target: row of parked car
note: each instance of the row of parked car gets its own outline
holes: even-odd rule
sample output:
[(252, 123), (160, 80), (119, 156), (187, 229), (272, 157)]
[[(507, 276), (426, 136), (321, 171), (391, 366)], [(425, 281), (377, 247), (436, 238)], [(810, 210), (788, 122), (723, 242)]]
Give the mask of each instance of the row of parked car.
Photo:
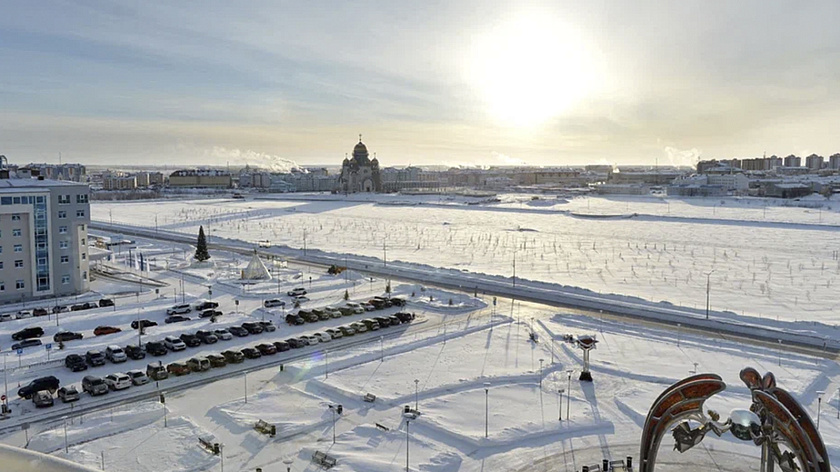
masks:
[[(16, 332), (11, 335), (12, 340), (20, 341), (20, 342), (12, 344), (11, 349), (16, 350), (34, 346), (41, 346), (42, 342), (39, 338), (44, 335), (44, 330), (40, 327), (36, 326), (34, 327), (28, 327)], [(60, 331), (53, 336), (54, 342), (61, 343), (78, 339), (84, 339), (84, 334), (70, 331)], [(99, 336), (121, 332), (120, 328), (109, 326), (99, 326), (93, 330), (94, 336)]]
[(307, 322), (316, 322), (320, 320), (327, 320), (331, 318), (340, 318), (343, 316), (350, 316), (354, 314), (362, 314), (366, 312), (397, 306), (401, 307), (405, 305), (405, 300), (398, 298), (390, 299), (382, 297), (376, 297), (367, 303), (346, 302), (344, 306), (338, 307), (327, 306), (327, 307), (311, 309), (302, 309), (295, 313), (286, 314), (285, 321), (290, 325), (301, 325)]
[(35, 317), (46, 316), (50, 314), (62, 313), (72, 311), (78, 311), (102, 307), (115, 306), (113, 299), (100, 299), (99, 302), (87, 302), (76, 304), (69, 306), (61, 305), (57, 305), (48, 309), (41, 307), (30, 310), (21, 310), (15, 313), (6, 313), (0, 314), (0, 322), (10, 321), (17, 319), (23, 319)]

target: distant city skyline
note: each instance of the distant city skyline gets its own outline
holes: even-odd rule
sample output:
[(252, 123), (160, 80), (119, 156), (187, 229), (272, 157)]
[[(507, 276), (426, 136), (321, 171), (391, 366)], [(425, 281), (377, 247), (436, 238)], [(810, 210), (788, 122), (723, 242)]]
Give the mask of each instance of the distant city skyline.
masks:
[(840, 117), (840, 32), (834, 23), (840, 12), (838, 2), (619, 2), (540, 2), (464, 1), (415, 4), (407, 2), (229, 3), (188, 4), (153, 1), (129, 6), (96, 1), (49, 1), (6, 5), (0, 20), (0, 61), (6, 65), (0, 81), (0, 152), (16, 163), (65, 161), (96, 165), (302, 165), (339, 165), (358, 140), (358, 133), (383, 165), (520, 165), (551, 166), (594, 164), (693, 165), (699, 159), (820, 154), (826, 157), (840, 151), (836, 130)]

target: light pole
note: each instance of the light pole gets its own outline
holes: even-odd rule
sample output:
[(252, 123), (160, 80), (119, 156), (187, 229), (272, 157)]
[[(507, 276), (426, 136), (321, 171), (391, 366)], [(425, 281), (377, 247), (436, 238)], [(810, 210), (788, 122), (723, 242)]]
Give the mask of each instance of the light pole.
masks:
[(336, 442), (336, 411), (339, 405), (335, 405), (331, 404), (327, 407), (332, 411), (333, 421), (333, 444), (337, 443)]
[(570, 418), (570, 403), (571, 383), (571, 379), (573, 371), (574, 370), (570, 369), (568, 371), (567, 369), (568, 379), (567, 400), (567, 422)]
[(485, 438), (488, 438), (489, 426), (489, 388), (491, 384), (488, 382), (484, 382), (485, 398)]
[[(838, 402), (837, 415), (837, 419), (840, 420), (840, 387), (838, 387)], [(8, 398), (8, 395), (7, 396)]]
[(782, 340), (780, 339), (778, 340), (779, 346), (779, 351), (778, 364), (781, 368), (782, 349)]
[(710, 303), (710, 275), (716, 271), (714, 270), (711, 271), (707, 273), (706, 272), (707, 277), (706, 298), (706, 317), (707, 321), (709, 319)]
[(542, 358), (539, 359), (540, 364), (539, 379), (539, 383), (540, 389), (542, 386), (542, 379), (543, 367), (544, 359)]
[(382, 336), (379, 337), (380, 343), (380, 350), (381, 354), (380, 358), (380, 362), (384, 362), (384, 337)]
[(244, 402), (246, 405), (248, 401), (247, 396), (247, 371), (245, 371), (244, 373), (243, 371), (244, 385)]
[(559, 399), (559, 406), (558, 421), (562, 421), (562, 397), (565, 390), (565, 389), (560, 388), (562, 389), (558, 389)]
[(418, 408), (419, 402), (419, 379), (415, 379), (414, 381), (415, 385), (415, 411), (419, 411), (419, 406)]
[(818, 406), (817, 423), (816, 428), (817, 426), (817, 430), (819, 430), (820, 423), (821, 409), (821, 403), (822, 397), (825, 393), (825, 391), (817, 391), (818, 399)]
[(326, 350), (324, 350), (325, 362), (325, 379), (329, 378), (328, 377), (328, 351)]
[(406, 418), (406, 472), (409, 472), (409, 430), (410, 420)]

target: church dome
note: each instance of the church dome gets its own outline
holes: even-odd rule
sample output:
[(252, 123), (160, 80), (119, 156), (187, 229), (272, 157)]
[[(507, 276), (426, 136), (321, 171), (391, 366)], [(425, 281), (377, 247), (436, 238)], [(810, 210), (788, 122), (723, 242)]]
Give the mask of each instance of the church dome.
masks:
[(353, 160), (355, 160), (358, 165), (363, 166), (369, 164), (369, 155), (366, 146), (362, 143), (360, 138), (360, 142), (356, 144), (353, 151)]
[(368, 152), (366, 146), (360, 141), (354, 148), (354, 155), (357, 153), (362, 153), (367, 154)]

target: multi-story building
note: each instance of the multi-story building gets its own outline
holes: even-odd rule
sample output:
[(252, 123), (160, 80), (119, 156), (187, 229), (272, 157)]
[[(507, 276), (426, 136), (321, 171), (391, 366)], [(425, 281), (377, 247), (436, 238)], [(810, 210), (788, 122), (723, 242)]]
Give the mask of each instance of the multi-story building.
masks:
[(784, 167), (801, 167), (801, 157), (800, 157), (793, 155), (789, 155), (784, 158)]
[(823, 157), (815, 154), (812, 154), (806, 157), (806, 167), (811, 170), (819, 170), (822, 168), (824, 159)]
[(840, 169), (840, 153), (835, 153), (829, 157), (828, 167), (835, 170)]
[(224, 171), (212, 169), (190, 169), (186, 170), (178, 170), (171, 174), (169, 178), (169, 187), (217, 188), (230, 188), (232, 185), (232, 177), (230, 173)]
[(86, 169), (84, 165), (78, 164), (59, 164), (31, 163), (26, 166), (18, 169), (18, 175), (21, 177), (42, 177), (46, 179), (71, 181), (78, 182), (86, 181)]
[(89, 185), (62, 181), (34, 179), (8, 178), (0, 180), (0, 304), (54, 296), (67, 296), (89, 291), (89, 263), (87, 237), (87, 229), (90, 220)]
[(103, 177), (102, 182), (102, 188), (105, 190), (132, 190), (138, 187), (137, 177), (132, 175), (128, 176), (108, 175)]

